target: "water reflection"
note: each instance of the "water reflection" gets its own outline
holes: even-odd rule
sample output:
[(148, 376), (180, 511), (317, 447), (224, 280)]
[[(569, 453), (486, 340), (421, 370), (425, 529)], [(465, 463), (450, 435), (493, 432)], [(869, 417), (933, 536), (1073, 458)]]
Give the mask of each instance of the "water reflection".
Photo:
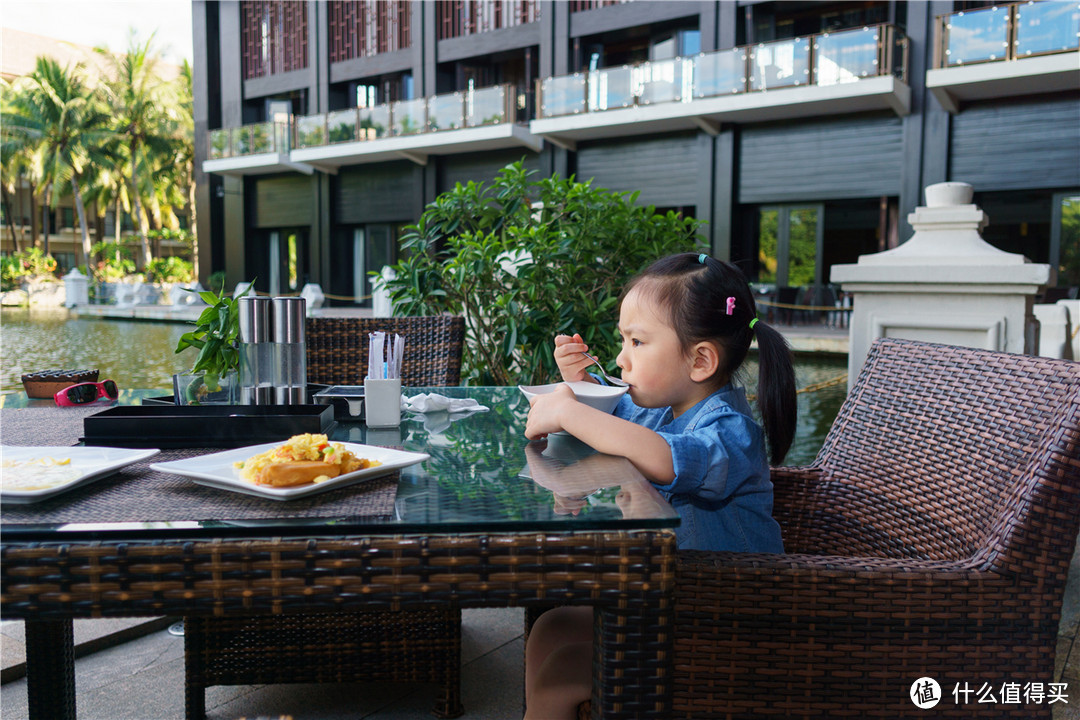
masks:
[(46, 370), (96, 368), (100, 370), (100, 378), (111, 378), (122, 388), (163, 389), (171, 393), (171, 375), (189, 369), (194, 360), (193, 349), (178, 355), (174, 351), (180, 335), (192, 328), (188, 323), (169, 323), (86, 318), (74, 318), (65, 310), (6, 308), (0, 313), (0, 393), (22, 392), (21, 374)]

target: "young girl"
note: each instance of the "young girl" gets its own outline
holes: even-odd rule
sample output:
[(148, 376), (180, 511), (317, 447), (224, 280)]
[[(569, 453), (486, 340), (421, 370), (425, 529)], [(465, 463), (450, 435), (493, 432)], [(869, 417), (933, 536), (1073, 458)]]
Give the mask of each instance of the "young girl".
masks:
[[(789, 346), (778, 332), (757, 319), (753, 296), (744, 275), (734, 266), (703, 254), (687, 253), (661, 258), (628, 284), (622, 295), (618, 328), (623, 344), (616, 361), (631, 388), (611, 415), (579, 403), (567, 386), (532, 399), (525, 433), (531, 440), (556, 431), (567, 431), (600, 452), (627, 457), (679, 512), (682, 524), (675, 530), (678, 548), (751, 552), (783, 552), (779, 527), (771, 515), (773, 499), (768, 463), (779, 464), (790, 446), (796, 427), (795, 381)], [(530, 634), (526, 654), (526, 720), (576, 717), (576, 706), (591, 696), (592, 608), (564, 607), (542, 614)], [(591, 362), (581, 354), (589, 348), (578, 335), (556, 337), (554, 355), (564, 381), (593, 380), (585, 371)], [(742, 389), (731, 384), (755, 336), (758, 344), (758, 401), (765, 432), (756, 423)]]

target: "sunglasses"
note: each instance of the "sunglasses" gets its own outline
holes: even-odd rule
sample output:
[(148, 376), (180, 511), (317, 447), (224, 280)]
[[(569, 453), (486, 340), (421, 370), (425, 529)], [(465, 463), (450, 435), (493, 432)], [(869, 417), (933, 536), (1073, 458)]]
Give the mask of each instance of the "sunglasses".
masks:
[(118, 399), (118, 389), (114, 381), (106, 380), (102, 382), (89, 382), (72, 385), (57, 392), (54, 396), (55, 403), (60, 406), (75, 406), (94, 402), (103, 397), (107, 397), (112, 400)]

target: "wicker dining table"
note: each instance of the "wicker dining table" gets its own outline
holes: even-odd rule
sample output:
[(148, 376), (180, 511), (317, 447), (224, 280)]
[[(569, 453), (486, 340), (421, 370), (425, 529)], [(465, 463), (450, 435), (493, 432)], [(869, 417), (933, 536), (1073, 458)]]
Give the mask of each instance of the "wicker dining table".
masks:
[[(429, 459), (387, 475), (302, 498), (280, 501), (204, 486), (188, 477), (152, 470), (150, 464), (203, 456), (221, 448), (175, 447), (69, 491), (32, 504), (4, 504), (0, 534), (0, 615), (26, 621), (28, 694), (31, 718), (74, 718), (75, 702), (72, 619), (136, 616), (233, 616), (454, 606), (464, 608), (517, 606), (534, 609), (561, 604), (593, 605), (596, 616), (593, 718), (668, 717), (671, 711), (676, 512), (625, 459), (601, 455), (568, 436), (529, 443), (522, 433), (529, 404), (516, 388), (502, 387), (406, 388), (406, 395), (423, 392), (476, 400), (490, 410), (461, 414), (403, 415), (400, 427), (376, 430), (356, 421), (337, 421), (328, 432), (333, 440), (428, 453)], [(81, 441), (85, 418), (105, 407), (59, 408), (40, 403), (19, 407), (0, 406), (0, 442), (9, 446), (69, 446)], [(136, 396), (121, 396), (120, 403), (140, 404)]]

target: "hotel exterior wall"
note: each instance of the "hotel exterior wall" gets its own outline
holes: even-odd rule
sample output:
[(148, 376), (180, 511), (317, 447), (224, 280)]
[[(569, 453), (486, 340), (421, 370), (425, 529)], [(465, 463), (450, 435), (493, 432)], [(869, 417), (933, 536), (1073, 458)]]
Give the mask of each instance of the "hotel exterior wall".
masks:
[(739, 203), (804, 201), (900, 195), (900, 168), (903, 164), (905, 151), (902, 119), (891, 114), (819, 119), (743, 127), (741, 131), (738, 190)]
[(1065, 97), (1039, 97), (1015, 101), (989, 102), (962, 108), (952, 119), (950, 147), (950, 179), (971, 184), (976, 192), (990, 190), (1018, 190), (1040, 188), (1080, 188), (1080, 93)]
[[(312, 239), (321, 264), (313, 264), (313, 282), (329, 281), (341, 228), (367, 223), (416, 221), (425, 204), (457, 182), (490, 181), (499, 167), (521, 158), (544, 174), (574, 175), (613, 190), (639, 190), (641, 201), (662, 206), (693, 206), (717, 257), (746, 252), (742, 238), (740, 204), (793, 203), (883, 197), (897, 198), (901, 240), (911, 236), (905, 217), (919, 203), (924, 185), (951, 179), (971, 181), (977, 189), (1077, 187), (1075, 159), (1080, 138), (1074, 115), (1076, 95), (1005, 99), (962, 108), (959, 115), (950, 116), (924, 86), (931, 51), (933, 18), (954, 9), (953, 1), (907, 3), (904, 31), (912, 43), (908, 78), (912, 99), (911, 115), (904, 118), (877, 112), (836, 115), (790, 122), (724, 124), (710, 131), (640, 135), (614, 139), (581, 141), (573, 151), (547, 143), (540, 153), (522, 150), (469, 155), (427, 156), (426, 166), (404, 161), (341, 168), (337, 176), (316, 172), (310, 196), (315, 210)], [(488, 50), (530, 46), (539, 58), (539, 77), (569, 74), (575, 37), (697, 16), (703, 51), (735, 46), (753, 1), (660, 3), (643, 1), (571, 14), (566, 3), (543, 3), (538, 24), (446, 41), (435, 40), (434, 7), (424, 2), (416, 6), (411, 62), (399, 50), (392, 59), (396, 68), (412, 70), (417, 95), (435, 95), (435, 75), (441, 63), (483, 55)], [(234, 3), (197, 3), (216, 20), (197, 25), (208, 37), (196, 42), (197, 52), (221, 56), (220, 97), (205, 97), (207, 116), (227, 126), (243, 98), (244, 84), (230, 77)], [(231, 191), (240, 181), (225, 177), (226, 200), (211, 198), (211, 211), (224, 231), (213, 232), (214, 255), (225, 260), (237, 281), (244, 269), (235, 265), (244, 230), (242, 193)], [(362, 78), (392, 58), (375, 57), (331, 65), (308, 92), (309, 112), (323, 111), (330, 83)], [(983, 133), (1012, 142), (1008, 148), (987, 145), (978, 139)], [(325, 52), (316, 34), (312, 52)]]

